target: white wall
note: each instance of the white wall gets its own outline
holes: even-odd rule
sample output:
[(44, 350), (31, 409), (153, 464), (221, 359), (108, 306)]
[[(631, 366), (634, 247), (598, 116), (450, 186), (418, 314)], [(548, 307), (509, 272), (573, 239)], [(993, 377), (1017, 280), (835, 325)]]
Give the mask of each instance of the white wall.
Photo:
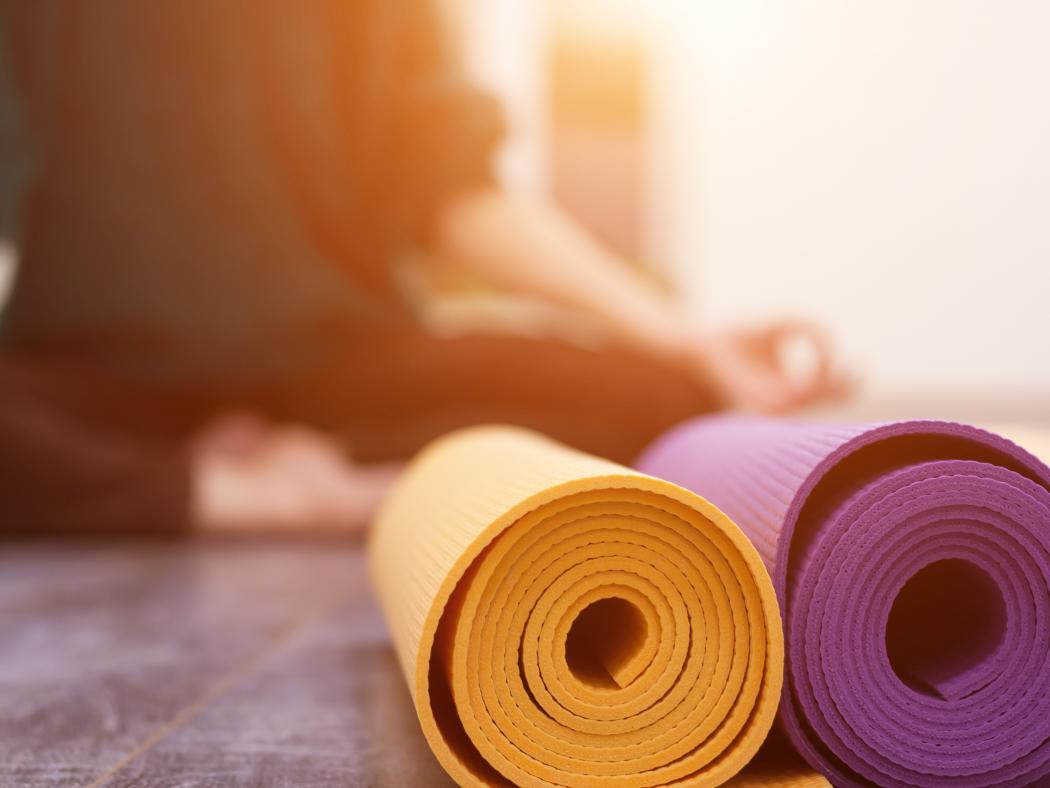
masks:
[(545, 106), (546, 80), (545, 3), (519, 0), (463, 0), (453, 14), (459, 27), (465, 67), (473, 80), (500, 98), (508, 125), (508, 138), (498, 154), (497, 167), (500, 180), (510, 188), (528, 193), (544, 193), (547, 188), (546, 169), (547, 143)]
[(699, 312), (718, 321), (785, 311), (817, 316), (833, 327), (875, 391), (1043, 397), (1050, 412), (1050, 2), (1039, 0), (893, 0), (836, 2), (815, 0), (665, 0), (655, 51), (656, 127), (652, 225), (659, 253), (665, 254)]

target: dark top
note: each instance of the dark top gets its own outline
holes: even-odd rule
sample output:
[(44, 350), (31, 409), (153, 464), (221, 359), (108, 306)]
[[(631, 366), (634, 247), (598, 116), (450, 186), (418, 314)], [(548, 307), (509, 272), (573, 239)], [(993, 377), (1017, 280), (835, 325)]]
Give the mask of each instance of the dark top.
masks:
[(359, 321), (408, 320), (396, 296), (390, 268), (425, 232), (429, 214), (444, 195), (486, 178), (488, 157), (502, 128), (494, 102), (461, 83), (445, 51), (433, 7), (423, 0), (182, 0), (162, 3), (137, 0), (0, 0), (6, 73), (0, 72), (0, 227), (18, 238), (21, 262), (13, 297), (5, 313), (3, 346), (66, 359), (145, 380), (179, 382), (287, 374), (309, 363), (314, 339)]
[(167, 434), (167, 403), (177, 410), (185, 392), (270, 379), (297, 381), (348, 331), (411, 319), (398, 300), (390, 269), (399, 255), (424, 238), (430, 214), (445, 195), (483, 180), (502, 127), (494, 103), (460, 82), (446, 53), (432, 7), (423, 0), (0, 0), (0, 239), (13, 238), (19, 247), (19, 270), (0, 336), (0, 535), (127, 532), (174, 535), (186, 529), (190, 482), (187, 446)]

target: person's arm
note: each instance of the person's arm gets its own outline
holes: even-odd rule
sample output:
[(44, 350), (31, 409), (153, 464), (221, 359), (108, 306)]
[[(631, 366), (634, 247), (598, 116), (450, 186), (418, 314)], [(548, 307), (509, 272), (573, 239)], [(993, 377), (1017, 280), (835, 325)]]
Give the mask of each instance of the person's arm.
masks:
[[(788, 321), (726, 333), (701, 333), (678, 305), (660, 293), (636, 271), (604, 249), (563, 213), (545, 202), (512, 196), (494, 188), (461, 192), (446, 200), (433, 215), (430, 235), (436, 262), (479, 277), (494, 286), (526, 294), (569, 308), (601, 324), (620, 342), (693, 368), (698, 378), (715, 387), (727, 406), (770, 412), (786, 411), (843, 393), (846, 385), (832, 368), (829, 348), (823, 333), (807, 322)], [(785, 346), (800, 341), (807, 345), (814, 362), (810, 374), (799, 377), (784, 361)]]
[(525, 294), (568, 308), (600, 322), (621, 341), (643, 351), (668, 356), (682, 355), (691, 341), (689, 324), (682, 310), (625, 263), (608, 252), (563, 213), (544, 201), (510, 195), (495, 188), (464, 192), (449, 200), (434, 217), (433, 247), (436, 262), (473, 275), (496, 287)]

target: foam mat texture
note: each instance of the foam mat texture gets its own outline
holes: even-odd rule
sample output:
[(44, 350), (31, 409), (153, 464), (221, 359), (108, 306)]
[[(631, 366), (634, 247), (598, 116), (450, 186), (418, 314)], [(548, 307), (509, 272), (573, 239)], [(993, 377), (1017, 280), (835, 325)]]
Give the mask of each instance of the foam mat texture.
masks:
[(1038, 785), (1050, 782), (1050, 470), (1035, 457), (1005, 439), (970, 426), (932, 421), (846, 426), (721, 416), (684, 423), (658, 440), (639, 458), (639, 468), (699, 492), (729, 514), (753, 541), (771, 571), (782, 609), (787, 647), (786, 676), (780, 714), (784, 729), (803, 756), (837, 785), (942, 786)]
[[(627, 468), (570, 449), (519, 428), (489, 427), (456, 432), (425, 449), (411, 464), (380, 513), (369, 543), (370, 570), (426, 739), (446, 770), (462, 785), (500, 784), (597, 786), (719, 785), (733, 777), (755, 754), (772, 725), (783, 679), (783, 640), (772, 583), (755, 549), (724, 514), (695, 494)], [(812, 773), (776, 774), (756, 773), (746, 785), (811, 785)]]

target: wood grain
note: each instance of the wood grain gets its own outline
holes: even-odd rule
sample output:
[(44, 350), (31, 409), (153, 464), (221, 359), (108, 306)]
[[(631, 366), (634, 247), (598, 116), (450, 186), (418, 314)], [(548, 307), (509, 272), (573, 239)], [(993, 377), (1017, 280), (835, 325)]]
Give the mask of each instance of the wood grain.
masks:
[(6, 545), (0, 557), (0, 745), (0, 786), (421, 785), (449, 784), (422, 738), (378, 611), (368, 593), (362, 555), (354, 547), (328, 544), (67, 544)]

